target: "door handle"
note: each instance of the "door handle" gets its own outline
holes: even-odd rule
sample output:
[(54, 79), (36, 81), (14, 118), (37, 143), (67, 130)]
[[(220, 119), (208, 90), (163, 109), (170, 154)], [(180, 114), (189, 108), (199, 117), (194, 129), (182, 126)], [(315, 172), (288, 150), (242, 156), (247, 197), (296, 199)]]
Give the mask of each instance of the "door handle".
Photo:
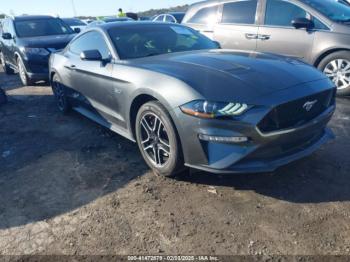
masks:
[(214, 31), (212, 30), (204, 30), (201, 32), (206, 33), (214, 33)]
[(258, 39), (258, 35), (256, 34), (247, 33), (246, 32), (245, 37), (250, 40), (253, 39)]
[(66, 68), (70, 70), (75, 70), (76, 68), (76, 66), (74, 65), (65, 65)]
[(270, 35), (260, 35), (259, 34), (258, 39), (263, 40), (269, 40), (270, 39)]

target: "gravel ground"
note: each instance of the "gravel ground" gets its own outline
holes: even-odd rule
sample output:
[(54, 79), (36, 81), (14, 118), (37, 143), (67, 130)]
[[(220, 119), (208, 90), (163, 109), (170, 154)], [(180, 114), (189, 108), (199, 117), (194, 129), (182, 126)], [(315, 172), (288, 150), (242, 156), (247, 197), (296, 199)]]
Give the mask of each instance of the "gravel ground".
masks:
[(32, 87), (21, 87), (17, 76), (6, 76), (0, 71), (0, 84), (9, 94), (9, 103), (0, 107), (0, 255), (17, 254), (164, 254), (263, 254), (275, 255), (350, 254), (350, 100), (339, 99), (337, 113), (330, 124), (338, 138), (309, 157), (284, 167), (273, 173), (265, 174), (244, 174), (220, 176), (201, 172), (194, 172), (180, 178), (170, 179), (154, 176), (144, 163), (135, 144), (101, 127), (76, 113), (64, 117), (57, 111), (50, 89), (44, 85)]

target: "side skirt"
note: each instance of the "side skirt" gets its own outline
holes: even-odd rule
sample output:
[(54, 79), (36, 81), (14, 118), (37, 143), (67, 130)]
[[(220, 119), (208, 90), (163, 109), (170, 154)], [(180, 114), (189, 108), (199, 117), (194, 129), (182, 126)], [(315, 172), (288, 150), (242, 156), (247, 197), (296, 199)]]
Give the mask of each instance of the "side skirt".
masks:
[(83, 107), (79, 106), (77, 107), (73, 107), (73, 109), (86, 117), (99, 124), (105, 127), (122, 136), (134, 142), (136, 142), (134, 138), (130, 136), (130, 134), (126, 131), (117, 126), (110, 123), (97, 114)]

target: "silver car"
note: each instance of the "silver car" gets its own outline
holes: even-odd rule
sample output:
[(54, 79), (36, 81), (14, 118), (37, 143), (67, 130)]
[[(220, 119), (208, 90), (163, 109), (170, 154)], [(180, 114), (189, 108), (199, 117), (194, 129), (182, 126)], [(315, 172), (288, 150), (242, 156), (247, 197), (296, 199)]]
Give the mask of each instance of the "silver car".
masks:
[(185, 16), (183, 23), (201, 32), (214, 40), (219, 42), (223, 48), (237, 49), (264, 52), (272, 52), (300, 59), (315, 66), (326, 74), (337, 85), (339, 95), (350, 95), (350, 7), (335, 0), (211, 0), (198, 3), (191, 6)]

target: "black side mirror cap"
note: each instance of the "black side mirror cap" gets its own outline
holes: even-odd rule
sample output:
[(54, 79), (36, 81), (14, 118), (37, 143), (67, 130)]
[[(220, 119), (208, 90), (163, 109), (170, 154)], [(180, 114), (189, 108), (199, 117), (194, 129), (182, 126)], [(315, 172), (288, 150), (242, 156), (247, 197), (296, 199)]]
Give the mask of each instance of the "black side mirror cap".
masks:
[(291, 22), (293, 26), (297, 29), (311, 29), (315, 27), (313, 26), (315, 26), (313, 21), (309, 19), (305, 18), (297, 18), (295, 19)]
[(74, 28), (74, 32), (76, 33), (80, 33), (81, 31), (81, 29), (79, 28)]
[(13, 39), (12, 35), (9, 33), (3, 33), (2, 36), (3, 39), (8, 40)]
[(81, 51), (80, 57), (82, 60), (91, 61), (103, 61), (103, 59), (101, 53), (97, 50), (87, 50), (82, 52)]

